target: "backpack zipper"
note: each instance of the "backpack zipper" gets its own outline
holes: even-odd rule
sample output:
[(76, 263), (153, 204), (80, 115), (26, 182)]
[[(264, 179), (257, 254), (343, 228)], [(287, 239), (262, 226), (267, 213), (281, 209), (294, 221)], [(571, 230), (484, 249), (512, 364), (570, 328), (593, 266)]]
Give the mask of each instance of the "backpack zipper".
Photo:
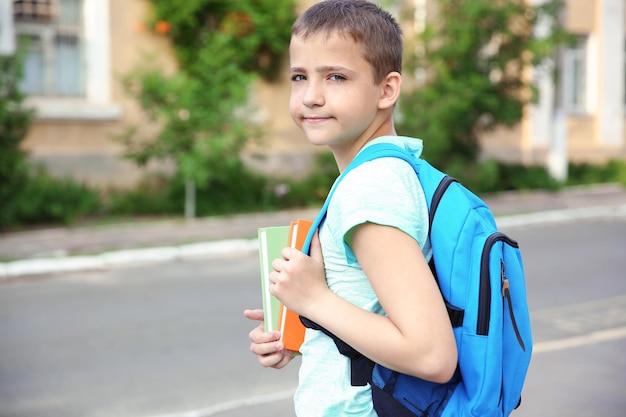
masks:
[(515, 318), (512, 304), (512, 300), (510, 294), (510, 287), (508, 279), (506, 275), (505, 268), (505, 264), (503, 260), (501, 260), (501, 276), (502, 290), (503, 298), (507, 301), (509, 313), (511, 321), (516, 337), (521, 348), (525, 353), (525, 345), (523, 341)]
[[(489, 266), (490, 262), (490, 253), (493, 246), (496, 242), (501, 241), (515, 248), (519, 247), (517, 242), (501, 232), (493, 232), (486, 240), (483, 249), (481, 259), (480, 277), (479, 298), (477, 325), (477, 334), (487, 336), (489, 331), (491, 296), (491, 287)], [(517, 329), (516, 327), (516, 333), (519, 333)]]

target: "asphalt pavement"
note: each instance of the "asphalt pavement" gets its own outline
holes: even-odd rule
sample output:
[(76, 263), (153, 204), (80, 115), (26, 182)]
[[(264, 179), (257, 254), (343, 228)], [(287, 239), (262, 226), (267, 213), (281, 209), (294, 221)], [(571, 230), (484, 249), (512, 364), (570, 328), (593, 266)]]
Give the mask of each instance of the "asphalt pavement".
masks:
[[(257, 228), (285, 224), (297, 218), (314, 218), (320, 208), (304, 208), (282, 211), (201, 218), (196, 219), (144, 220), (112, 224), (48, 228), (18, 232), (0, 233), (0, 279), (9, 279), (20, 277), (88, 269), (107, 268), (134, 263), (165, 261), (194, 256), (226, 256), (230, 253), (257, 250)], [(571, 187), (555, 192), (547, 191), (508, 192), (482, 197), (495, 214), (499, 226), (525, 224), (547, 220), (558, 221), (562, 218), (603, 216), (626, 213), (626, 187), (616, 184), (602, 184), (593, 186)]]

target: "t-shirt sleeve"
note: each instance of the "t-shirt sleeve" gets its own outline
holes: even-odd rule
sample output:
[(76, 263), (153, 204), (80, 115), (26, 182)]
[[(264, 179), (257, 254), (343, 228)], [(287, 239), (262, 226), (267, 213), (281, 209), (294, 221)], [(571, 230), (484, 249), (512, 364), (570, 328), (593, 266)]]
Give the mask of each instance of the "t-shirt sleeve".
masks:
[(412, 167), (406, 162), (396, 158), (381, 158), (364, 163), (347, 174), (338, 187), (332, 200), (329, 210), (337, 214), (338, 224), (337, 233), (341, 234), (346, 252), (346, 257), (349, 263), (355, 263), (356, 259), (350, 247), (350, 234), (356, 226), (368, 222), (394, 227), (406, 233), (415, 239), (423, 250), (427, 246), (428, 228), (428, 211), (422, 187)]

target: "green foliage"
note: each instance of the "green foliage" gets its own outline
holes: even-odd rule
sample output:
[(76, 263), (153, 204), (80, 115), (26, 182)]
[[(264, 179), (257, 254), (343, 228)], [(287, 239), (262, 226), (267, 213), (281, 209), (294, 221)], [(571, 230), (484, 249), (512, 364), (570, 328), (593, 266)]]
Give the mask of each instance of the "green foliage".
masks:
[(315, 154), (315, 159), (312, 167), (308, 175), (302, 179), (284, 178), (280, 179), (272, 178), (268, 179), (263, 193), (267, 196), (268, 208), (277, 209), (304, 207), (319, 207), (324, 201), (329, 191), (339, 174), (335, 159), (332, 153), (328, 150)]
[(479, 194), (506, 191), (524, 191), (538, 189), (555, 191), (564, 186), (589, 185), (607, 183), (618, 183), (626, 186), (626, 161), (614, 159), (604, 164), (580, 163), (570, 163), (568, 167), (568, 178), (566, 182), (562, 183), (552, 178), (547, 169), (542, 166), (527, 166), (520, 164), (511, 164), (490, 160), (481, 163), (454, 167), (449, 173), (463, 183), (466, 187)]
[(561, 184), (553, 178), (545, 167), (536, 165), (531, 166), (527, 166), (520, 164), (503, 164), (499, 163), (497, 175), (498, 180), (496, 184), (497, 188), (492, 191), (508, 191), (512, 190), (519, 191), (523, 191), (537, 189), (552, 190), (556, 190), (560, 188)]
[[(408, 45), (409, 50), (422, 51), (407, 58), (406, 72), (424, 74), (416, 89), (401, 96), (399, 111), (402, 116), (397, 128), (400, 133), (425, 138), (425, 157), (445, 170), (460, 164), (467, 164), (476, 160), (479, 152), (478, 136), (500, 125), (513, 125), (521, 120), (523, 107), (535, 97), (535, 91), (523, 74), (523, 69), (552, 56), (559, 44), (567, 39), (556, 18), (562, 6), (562, 0), (550, 0), (540, 7), (532, 7), (527, 0), (437, 0), (438, 19), (429, 25), (415, 45)], [(537, 38), (535, 29), (539, 22), (549, 23), (554, 30), (547, 38)]]
[(179, 215), (181, 211), (178, 205), (179, 201), (174, 201), (171, 197), (171, 187), (172, 179), (161, 174), (150, 174), (145, 176), (139, 185), (130, 190), (109, 190), (101, 203), (101, 210), (103, 215), (111, 217), (124, 216), (168, 215), (173, 214)]
[(27, 133), (32, 117), (32, 111), (23, 106), (24, 95), (19, 91), (19, 81), (22, 75), (21, 62), (21, 56), (17, 55), (4, 56), (0, 55), (0, 203), (0, 229), (12, 224), (15, 220), (19, 202), (23, 199), (23, 187), (27, 179), (26, 153), (20, 149), (20, 145)]
[(579, 185), (599, 183), (608, 183), (612, 182), (619, 183), (626, 186), (626, 162), (623, 160), (611, 160), (603, 165), (596, 165), (588, 163), (569, 163), (567, 185)]
[[(242, 164), (238, 166), (230, 166), (228, 172), (222, 172), (221, 176), (213, 179), (207, 186), (199, 190), (196, 196), (197, 202), (197, 213), (201, 216), (258, 211), (260, 212), (274, 209), (279, 207), (275, 194), (270, 192), (271, 180), (248, 169)], [(178, 195), (181, 202), (185, 184), (177, 183), (174, 196)]]
[(282, 207), (303, 207), (320, 205), (325, 199), (336, 178), (340, 175), (333, 155), (329, 150), (316, 155), (314, 165), (310, 174), (304, 179), (300, 181), (288, 180), (282, 181), (274, 185), (274, 194), (280, 197), (279, 200)]
[(22, 76), (22, 56), (19, 54), (0, 57), (0, 230), (25, 225), (48, 223), (59, 224), (69, 224), (79, 218), (96, 210), (98, 203), (98, 196), (96, 192), (70, 179), (57, 179), (48, 174), (42, 167), (32, 166), (27, 159), (27, 155), (20, 147), (29, 129), (33, 116), (33, 110), (23, 107), (24, 96), (19, 89), (19, 83)]
[[(274, 79), (290, 37), (290, 28), (295, 18), (293, 0), (258, 0), (252, 1), (234, 0), (187, 0), (183, 2), (173, 2), (169, 0), (151, 0), (154, 14), (152, 22), (165, 21), (171, 25), (170, 37), (176, 47), (177, 55), (182, 68), (197, 76), (208, 71), (202, 64), (197, 62), (197, 53), (207, 48), (211, 48), (213, 43), (217, 43), (219, 53), (228, 55), (224, 62), (229, 62), (248, 72), (258, 72), (268, 79)], [(209, 70), (208, 75), (214, 75)]]
[(14, 221), (14, 225), (37, 224), (72, 224), (78, 219), (95, 212), (99, 204), (99, 197), (96, 191), (69, 178), (61, 179), (52, 176), (40, 167), (32, 170), (23, 186), (21, 198), (17, 202)]
[(166, 0), (151, 0), (154, 14), (151, 19), (158, 33), (169, 36), (174, 45), (180, 68), (178, 73), (170, 77), (165, 76), (153, 61), (149, 60), (124, 78), (123, 83), (127, 92), (139, 102), (148, 119), (150, 128), (131, 126), (116, 138), (126, 146), (126, 156), (141, 166), (153, 160), (172, 161), (176, 169), (177, 181), (193, 180), (200, 193), (218, 185), (225, 173), (241, 167), (240, 153), (248, 139), (262, 136), (261, 129), (252, 121), (255, 111), (248, 103), (249, 92), (253, 82), (259, 73), (269, 77), (276, 73), (282, 55), (287, 48), (294, 14), (292, 0), (258, 0), (254, 1), (196, 0), (177, 2)]
[(480, 194), (514, 190), (520, 191), (536, 189), (557, 190), (561, 185), (559, 182), (552, 178), (546, 168), (542, 166), (527, 166), (520, 164), (516, 164), (504, 163), (491, 159), (480, 163), (472, 162), (460, 164), (452, 165), (447, 173), (458, 180), (469, 189), (476, 193)]
[[(124, 80), (125, 89), (139, 100), (151, 124), (162, 127), (156, 136), (147, 129), (141, 129), (136, 126), (131, 127), (119, 138), (126, 146), (126, 156), (143, 166), (153, 159), (173, 161), (178, 169), (178, 175), (184, 178), (191, 178), (200, 184), (206, 183), (212, 175), (218, 175), (222, 166), (237, 163), (240, 151), (248, 138), (256, 133), (255, 128), (237, 115), (237, 106), (242, 104), (246, 100), (249, 75), (232, 66), (225, 66), (220, 70), (215, 68), (206, 70), (214, 74), (210, 86), (201, 79), (191, 77), (182, 71), (168, 79), (153, 67), (139, 69)], [(198, 58), (202, 60), (215, 51), (203, 51)]]
[[(300, 181), (269, 178), (251, 170), (241, 163), (220, 171), (221, 175), (212, 177), (208, 185), (197, 192), (197, 215), (207, 216), (249, 212), (255, 212), (321, 205), (338, 173), (332, 154), (328, 152), (319, 155), (312, 174), (305, 179)], [(104, 214), (110, 216), (145, 215), (179, 215), (182, 210), (183, 198), (185, 187), (184, 182), (177, 178), (173, 179), (165, 176), (155, 175), (146, 177), (143, 183), (134, 190), (109, 192), (104, 207)]]

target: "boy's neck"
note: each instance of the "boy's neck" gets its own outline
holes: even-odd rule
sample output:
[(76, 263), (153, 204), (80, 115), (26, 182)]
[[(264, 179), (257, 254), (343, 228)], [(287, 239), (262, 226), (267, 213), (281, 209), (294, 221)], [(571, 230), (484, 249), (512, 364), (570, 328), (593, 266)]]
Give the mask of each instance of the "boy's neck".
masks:
[(359, 137), (354, 140), (347, 143), (334, 144), (328, 145), (333, 154), (340, 173), (343, 172), (358, 153), (368, 143), (377, 138), (384, 136), (397, 136), (394, 125), (392, 116), (391, 114), (387, 117), (374, 129), (366, 131)]

